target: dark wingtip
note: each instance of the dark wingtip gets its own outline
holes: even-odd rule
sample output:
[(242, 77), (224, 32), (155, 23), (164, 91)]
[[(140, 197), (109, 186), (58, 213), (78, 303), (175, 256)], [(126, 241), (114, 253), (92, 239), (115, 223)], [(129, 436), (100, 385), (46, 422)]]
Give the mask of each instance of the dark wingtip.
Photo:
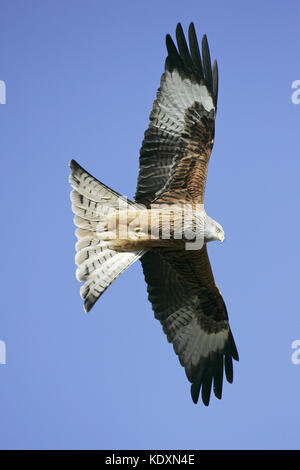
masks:
[(192, 383), (191, 388), (191, 394), (192, 400), (194, 404), (197, 404), (198, 402), (200, 391), (200, 386), (199, 386), (194, 383)]
[(169, 55), (176, 54), (177, 52), (176, 47), (170, 34), (167, 34), (166, 37), (166, 44), (167, 50)]
[(76, 172), (74, 171), (80, 170), (85, 171), (83, 167), (77, 163), (74, 159), (73, 159), (69, 161), (69, 166), (71, 170), (71, 171)]
[(207, 406), (209, 405), (211, 393), (213, 377), (214, 374), (213, 369), (213, 364), (209, 364), (207, 371), (202, 382), (201, 393), (203, 403)]
[(221, 391), (217, 390), (214, 388), (214, 393), (217, 399), (221, 400), (222, 398), (222, 389)]
[(84, 309), (86, 313), (89, 313), (95, 304), (97, 300), (102, 296), (99, 296), (99, 298), (97, 298), (93, 300), (91, 300), (88, 296), (85, 300), (84, 303)]
[(169, 33), (167, 34), (166, 35), (166, 39), (165, 37), (166, 41), (166, 46), (168, 47), (169, 42), (170, 44), (170, 39), (172, 42), (172, 39)]
[(223, 360), (223, 355), (219, 354), (216, 357), (214, 375), (213, 382), (213, 388), (216, 398), (220, 399), (222, 398), (223, 382), (223, 371), (224, 367)]
[(212, 91), (212, 76), (211, 61), (210, 54), (207, 37), (205, 33), (202, 38), (202, 43), (201, 41), (202, 47), (202, 56), (205, 79), (207, 83), (209, 89)]
[(72, 158), (69, 162), (69, 166), (71, 170), (73, 170), (79, 167), (78, 163), (73, 159)]
[(205, 359), (198, 366), (196, 371), (186, 370), (187, 376), (190, 381), (192, 381), (191, 388), (191, 395), (192, 399), (195, 404), (198, 402), (200, 393), (201, 392), (202, 401), (205, 406), (209, 406), (212, 389), (215, 396), (220, 400), (222, 399), (223, 387), (223, 377), (224, 371), (226, 379), (229, 383), (233, 383), (233, 359), (238, 360), (238, 354), (231, 331), (229, 329), (229, 336), (224, 351), (219, 351)]
[(188, 33), (189, 37), (192, 35), (196, 36), (195, 27), (193, 22), (191, 22), (188, 29)]
[(176, 32), (183, 32), (183, 30), (182, 26), (180, 22), (178, 22), (176, 26)]
[(168, 33), (166, 36), (166, 45), (168, 53), (165, 64), (166, 69), (173, 71), (174, 68), (178, 68), (180, 70), (182, 67), (181, 59), (176, 47), (171, 36)]
[(218, 66), (216, 58), (213, 63), (212, 70), (212, 79), (213, 97), (215, 105), (217, 104), (218, 94)]
[(229, 336), (231, 352), (232, 358), (237, 361), (239, 361), (239, 356), (237, 348), (231, 330), (230, 331)]
[(233, 381), (233, 370), (232, 357), (230, 354), (226, 354), (225, 357), (225, 372), (226, 378), (229, 383), (232, 383)]
[(198, 79), (199, 80), (200, 80), (204, 78), (202, 61), (200, 51), (196, 33), (194, 25), (194, 23), (191, 23), (189, 27), (188, 32), (189, 43), (191, 55), (193, 62), (194, 67), (194, 71)]
[(186, 77), (196, 79), (199, 83), (203, 80), (209, 91), (213, 99), (215, 107), (217, 106), (218, 84), (218, 73), (217, 64), (215, 61), (212, 68), (208, 42), (206, 34), (203, 35), (201, 43), (201, 53), (200, 50), (194, 24), (192, 21), (189, 25), (188, 32), (188, 46), (181, 23), (178, 21), (176, 28), (176, 33), (177, 47), (168, 33), (166, 36), (166, 43), (168, 54), (166, 61), (166, 69), (172, 72), (175, 68)]
[(203, 388), (202, 386), (202, 398), (203, 404), (207, 407), (209, 406), (210, 400), (210, 395), (211, 391), (208, 391), (210, 392), (206, 395), (205, 393), (204, 395)]

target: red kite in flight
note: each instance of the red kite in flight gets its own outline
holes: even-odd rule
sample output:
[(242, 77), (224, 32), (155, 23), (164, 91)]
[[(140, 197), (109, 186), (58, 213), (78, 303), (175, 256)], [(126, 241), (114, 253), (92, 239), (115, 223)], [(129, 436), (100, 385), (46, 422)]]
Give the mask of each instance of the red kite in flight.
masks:
[[(214, 141), (214, 129), (217, 105), (218, 85), (218, 70), (216, 60), (212, 66), (206, 35), (202, 40), (202, 47), (200, 51), (193, 23), (188, 30), (188, 46), (180, 23), (176, 30), (177, 48), (170, 36), (166, 35), (167, 55), (164, 72), (150, 116), (149, 126), (145, 133), (140, 153), (138, 183), (134, 202), (123, 197), (100, 182), (72, 160), (70, 182), (73, 188), (71, 194), (72, 208), (75, 214), (76, 233), (78, 240), (76, 246), (77, 279), (84, 282), (80, 290), (86, 312), (90, 310), (109, 285), (137, 259), (141, 260), (150, 300), (155, 316), (161, 323), (168, 340), (172, 344), (191, 384), (192, 400), (197, 403), (200, 392), (205, 405), (209, 404), (212, 386), (217, 399), (222, 397), (223, 370), (229, 383), (233, 381), (233, 368), (232, 359), (238, 360), (238, 354), (228, 321), (226, 306), (214, 279), (207, 252), (207, 243), (214, 240), (224, 241), (224, 232), (222, 226), (206, 214), (203, 207), (207, 168)], [(203, 241), (199, 245), (187, 248), (187, 241)], [(193, 238), (187, 236), (184, 227), (192, 231)], [(184, 211), (187, 206), (191, 208), (187, 217)], [(167, 226), (167, 237), (161, 234)]]

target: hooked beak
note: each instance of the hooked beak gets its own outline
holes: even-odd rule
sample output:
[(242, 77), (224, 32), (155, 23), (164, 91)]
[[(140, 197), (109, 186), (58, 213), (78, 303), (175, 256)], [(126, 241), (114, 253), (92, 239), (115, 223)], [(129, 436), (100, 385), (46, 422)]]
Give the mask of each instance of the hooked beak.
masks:
[(220, 242), (223, 243), (225, 238), (224, 234), (220, 233), (218, 239), (219, 237)]

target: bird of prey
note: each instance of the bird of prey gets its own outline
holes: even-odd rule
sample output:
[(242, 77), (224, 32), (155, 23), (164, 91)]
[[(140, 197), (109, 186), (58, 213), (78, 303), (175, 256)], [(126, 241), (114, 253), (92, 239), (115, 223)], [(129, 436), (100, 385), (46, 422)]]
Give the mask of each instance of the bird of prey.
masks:
[[(70, 166), (71, 199), (77, 238), (76, 249), (77, 279), (84, 282), (79, 292), (84, 300), (84, 308), (88, 312), (113, 281), (136, 260), (140, 259), (148, 289), (149, 298), (156, 318), (160, 321), (164, 332), (174, 348), (190, 382), (192, 400), (197, 403), (200, 392), (204, 404), (208, 406), (212, 388), (216, 397), (221, 400), (224, 370), (228, 383), (233, 381), (233, 359), (238, 360), (238, 353), (229, 324), (225, 303), (215, 282), (207, 251), (207, 243), (214, 240), (224, 241), (223, 227), (205, 213), (203, 206), (208, 163), (213, 146), (218, 90), (218, 70), (216, 60), (212, 66), (206, 34), (203, 36), (200, 51), (193, 23), (189, 26), (187, 42), (180, 22), (176, 29), (177, 48), (170, 35), (166, 36), (167, 55), (165, 67), (140, 152), (138, 181), (134, 201), (128, 200), (96, 179), (72, 159)], [(186, 217), (188, 226), (194, 237), (185, 235), (183, 210), (188, 205), (191, 209)], [(192, 243), (198, 237), (203, 243), (187, 248), (188, 240)], [(168, 221), (168, 236), (163, 236), (164, 221)]]

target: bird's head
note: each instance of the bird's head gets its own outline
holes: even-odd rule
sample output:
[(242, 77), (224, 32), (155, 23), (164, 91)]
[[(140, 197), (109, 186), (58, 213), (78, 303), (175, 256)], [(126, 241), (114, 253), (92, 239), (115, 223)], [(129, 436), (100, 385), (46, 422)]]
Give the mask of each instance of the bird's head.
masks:
[(210, 217), (206, 215), (205, 228), (205, 242), (213, 241), (217, 240), (221, 241), (221, 243), (225, 240), (225, 235), (223, 227), (216, 221)]
[(216, 239), (221, 241), (222, 244), (225, 238), (225, 235), (223, 227), (218, 223), (216, 223), (216, 230), (215, 228)]

